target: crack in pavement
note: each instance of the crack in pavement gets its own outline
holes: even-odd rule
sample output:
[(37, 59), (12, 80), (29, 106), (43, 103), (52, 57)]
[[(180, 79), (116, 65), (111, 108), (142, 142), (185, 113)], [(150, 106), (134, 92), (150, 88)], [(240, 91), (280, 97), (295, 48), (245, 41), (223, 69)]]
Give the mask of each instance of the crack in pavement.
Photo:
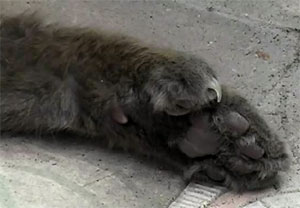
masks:
[(111, 173), (107, 175), (102, 177), (89, 182), (84, 184), (83, 186), (82, 184), (82, 187), (86, 187), (94, 184), (105, 179), (110, 177), (114, 175), (116, 173)]
[(299, 28), (295, 27), (287, 26), (284, 25), (279, 23), (269, 22), (256, 18), (250, 18), (249, 16), (246, 18), (241, 17), (243, 16), (235, 16), (228, 13), (216, 11), (217, 10), (209, 11), (206, 9), (208, 8), (200, 8), (197, 4), (190, 2), (185, 1), (183, 2), (177, 1), (176, 3), (187, 6), (190, 8), (188, 9), (196, 10), (200, 12), (208, 12), (212, 13), (232, 21), (237, 21), (250, 26), (255, 26), (255, 27), (259, 26), (266, 27), (271, 27), (282, 30), (283, 31), (292, 31), (299, 32), (300, 30), (300, 26)]

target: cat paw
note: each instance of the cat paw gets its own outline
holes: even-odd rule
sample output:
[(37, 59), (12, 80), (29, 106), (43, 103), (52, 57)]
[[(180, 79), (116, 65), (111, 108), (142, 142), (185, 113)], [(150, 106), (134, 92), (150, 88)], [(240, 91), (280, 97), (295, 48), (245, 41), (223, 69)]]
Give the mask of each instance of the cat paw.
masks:
[(196, 115), (191, 116), (191, 122), (192, 124), (185, 137), (179, 144), (179, 149), (187, 156), (193, 159), (194, 163), (185, 173), (186, 178), (191, 178), (195, 177), (201, 180), (211, 180), (222, 184), (232, 189), (240, 191), (264, 188), (277, 183), (276, 177), (278, 172), (287, 170), (290, 164), (289, 155), (283, 141), (279, 140), (278, 136), (269, 129), (261, 129), (266, 127), (265, 122), (263, 126), (257, 121), (262, 119), (255, 113), (255, 117), (244, 114), (224, 106), (220, 106), (214, 111), (206, 112)]
[(151, 95), (150, 101), (153, 105), (154, 111), (162, 111), (173, 116), (179, 116), (187, 114), (193, 111), (199, 110), (213, 102), (221, 102), (222, 92), (221, 87), (212, 70), (205, 62), (197, 58), (178, 56), (169, 58), (161, 63), (152, 71), (145, 87), (146, 92)]

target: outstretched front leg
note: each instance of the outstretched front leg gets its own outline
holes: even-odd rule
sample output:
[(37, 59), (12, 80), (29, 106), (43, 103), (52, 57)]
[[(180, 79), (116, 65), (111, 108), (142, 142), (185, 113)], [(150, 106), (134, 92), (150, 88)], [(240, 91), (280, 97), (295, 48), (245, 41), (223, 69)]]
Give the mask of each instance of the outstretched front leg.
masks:
[(133, 108), (129, 110), (133, 116), (139, 105), (147, 103), (150, 107), (148, 113), (164, 113), (175, 116), (184, 115), (194, 111), (200, 110), (211, 103), (221, 101), (221, 89), (213, 70), (201, 58), (175, 51), (155, 48), (128, 37), (118, 34), (112, 34), (102, 31), (72, 27), (65, 27), (54, 25), (45, 25), (37, 15), (21, 15), (13, 17), (3, 17), (0, 27), (1, 35), (1, 109), (1, 126), (2, 130), (34, 131), (38, 129), (43, 133), (50, 131), (59, 131), (70, 130), (94, 136), (98, 132), (105, 131), (104, 124), (110, 123), (111, 118), (119, 124), (127, 124), (128, 118), (118, 109)]

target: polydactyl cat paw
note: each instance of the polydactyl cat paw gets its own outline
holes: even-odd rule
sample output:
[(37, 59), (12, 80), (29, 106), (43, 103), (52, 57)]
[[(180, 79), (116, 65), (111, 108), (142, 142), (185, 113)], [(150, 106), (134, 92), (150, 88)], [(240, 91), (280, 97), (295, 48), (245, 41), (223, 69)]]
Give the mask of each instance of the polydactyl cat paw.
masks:
[[(284, 143), (278, 139), (276, 135), (271, 133), (267, 134), (260, 130), (261, 126), (258, 125), (253, 116), (234, 111), (227, 106), (221, 106), (214, 110), (191, 116), (191, 121), (192, 125), (188, 131), (185, 138), (179, 144), (179, 149), (186, 155), (194, 160), (194, 164), (188, 168), (185, 174), (185, 178), (197, 178), (200, 180), (211, 180), (222, 184), (230, 188), (237, 190), (247, 190), (267, 187), (276, 183), (276, 176), (278, 172), (288, 169), (289, 165), (289, 158)], [(273, 145), (271, 149), (269, 145)]]

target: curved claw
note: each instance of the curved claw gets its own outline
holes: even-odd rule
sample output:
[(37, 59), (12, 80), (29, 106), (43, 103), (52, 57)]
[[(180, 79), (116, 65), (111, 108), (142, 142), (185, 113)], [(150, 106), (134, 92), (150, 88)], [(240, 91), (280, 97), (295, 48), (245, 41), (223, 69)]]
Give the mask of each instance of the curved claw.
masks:
[(209, 90), (212, 90), (216, 93), (217, 99), (218, 104), (220, 101), (221, 103), (222, 95), (222, 90), (221, 86), (218, 81), (217, 79), (213, 78), (213, 79), (210, 83), (208, 87)]

